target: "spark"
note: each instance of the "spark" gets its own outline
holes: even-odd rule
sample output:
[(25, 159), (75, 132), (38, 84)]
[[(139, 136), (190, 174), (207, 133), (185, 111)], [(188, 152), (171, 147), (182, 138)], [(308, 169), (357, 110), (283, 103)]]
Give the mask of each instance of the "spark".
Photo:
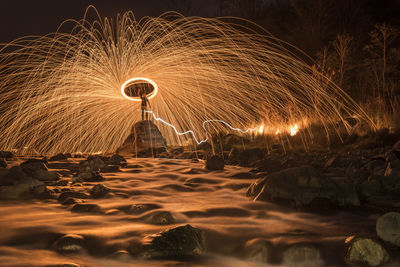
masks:
[[(160, 130), (169, 144), (183, 144), (188, 135), (176, 135), (176, 129), (191, 129), (191, 135), (202, 136), (222, 131), (229, 127), (232, 131), (247, 132), (240, 130), (261, 121), (267, 126), (262, 130), (276, 129), (290, 121), (298, 121), (305, 118), (310, 122), (322, 124), (327, 131), (341, 121), (346, 125), (345, 117), (356, 116), (370, 123), (369, 118), (359, 106), (327, 77), (287, 50), (281, 42), (251, 22), (236, 19), (184, 17), (176, 13), (167, 13), (157, 17), (147, 17), (137, 21), (131, 11), (118, 15), (116, 19), (102, 18), (94, 8), (90, 7), (82, 20), (65, 22), (72, 31), (63, 32), (63, 24), (56, 33), (38, 37), (24, 37), (7, 44), (0, 44), (0, 150), (8, 150), (29, 147), (43, 154), (81, 151), (85, 153), (100, 151), (115, 151), (131, 132), (132, 126), (140, 120), (140, 113), (136, 112), (140, 105), (139, 99), (127, 96), (123, 89), (131, 83), (146, 81), (154, 85), (154, 91), (149, 96), (153, 112), (170, 123), (160, 125)], [(87, 13), (94, 11), (98, 19), (89, 20)], [(205, 132), (205, 123), (216, 122), (208, 124)], [(216, 117), (220, 120), (208, 120)]]

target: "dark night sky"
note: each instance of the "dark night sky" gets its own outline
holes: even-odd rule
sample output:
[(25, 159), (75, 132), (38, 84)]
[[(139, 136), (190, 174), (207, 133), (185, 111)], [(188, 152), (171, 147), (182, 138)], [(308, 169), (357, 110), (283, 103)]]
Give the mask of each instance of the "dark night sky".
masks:
[[(122, 13), (128, 10), (132, 10), (136, 17), (149, 16), (155, 16), (171, 9), (168, 0), (72, 0), (68, 1), (54, 0), (0, 0), (0, 42), (8, 42), (16, 38), (28, 35), (42, 35), (55, 31), (60, 23), (67, 19), (81, 19), (86, 8), (91, 4), (97, 8), (102, 16), (115, 17), (117, 13)], [(203, 12), (207, 3), (209, 4), (211, 0), (194, 0), (195, 10), (203, 15), (213, 15)]]
[[(122, 13), (127, 10), (132, 10), (138, 18), (146, 15), (155, 16), (171, 9), (170, 1), (177, 1), (175, 0), (71, 0), (67, 1), (61, 0), (0, 0), (0, 43), (8, 42), (16, 38), (28, 35), (43, 35), (47, 33), (54, 32), (62, 21), (72, 18), (77, 19), (82, 18), (87, 5), (94, 4), (102, 16), (113, 17), (118, 13)], [(385, 20), (389, 15), (393, 18), (400, 17), (400, 0), (366, 0), (370, 8), (370, 12), (376, 13), (377, 20)], [(192, 13), (202, 16), (216, 16), (218, 11), (214, 0), (191, 0), (193, 3)], [(393, 5), (398, 6), (398, 9), (393, 9)], [(263, 0), (267, 2), (273, 0)], [(390, 1), (391, 5), (387, 5)]]

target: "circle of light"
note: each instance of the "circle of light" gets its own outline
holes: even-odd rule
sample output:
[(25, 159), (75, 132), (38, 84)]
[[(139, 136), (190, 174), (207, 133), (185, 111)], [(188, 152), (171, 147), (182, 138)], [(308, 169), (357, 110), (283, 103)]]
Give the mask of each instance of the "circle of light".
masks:
[(148, 99), (152, 99), (158, 92), (158, 87), (156, 83), (150, 79), (146, 78), (139, 77), (135, 77), (128, 80), (121, 86), (121, 92), (123, 96), (129, 100), (139, 102), (141, 101), (140, 97), (131, 97), (126, 94), (125, 91), (126, 86), (131, 83), (137, 81), (143, 81), (147, 82), (153, 86), (153, 91), (149, 94), (148, 95)]

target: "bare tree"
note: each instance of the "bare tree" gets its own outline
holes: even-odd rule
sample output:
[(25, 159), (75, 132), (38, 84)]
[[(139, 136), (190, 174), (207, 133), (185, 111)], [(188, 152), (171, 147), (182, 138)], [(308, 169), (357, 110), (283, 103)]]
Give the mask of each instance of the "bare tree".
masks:
[(338, 35), (336, 40), (334, 41), (333, 45), (336, 52), (339, 58), (339, 67), (338, 72), (339, 76), (338, 83), (341, 88), (343, 85), (343, 81), (345, 70), (345, 63), (346, 59), (348, 56), (351, 46), (352, 37), (346, 34), (340, 34), (342, 35)]

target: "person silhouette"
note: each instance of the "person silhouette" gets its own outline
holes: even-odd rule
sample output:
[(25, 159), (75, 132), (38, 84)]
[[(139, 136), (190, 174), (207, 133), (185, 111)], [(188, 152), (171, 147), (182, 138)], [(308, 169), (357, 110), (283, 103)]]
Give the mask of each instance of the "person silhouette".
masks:
[(150, 114), (146, 111), (148, 111), (148, 105), (151, 109), (151, 106), (146, 94), (144, 93), (140, 93), (141, 103), (141, 107), (142, 119), (143, 121), (145, 117), (147, 121), (148, 119), (148, 114)]

